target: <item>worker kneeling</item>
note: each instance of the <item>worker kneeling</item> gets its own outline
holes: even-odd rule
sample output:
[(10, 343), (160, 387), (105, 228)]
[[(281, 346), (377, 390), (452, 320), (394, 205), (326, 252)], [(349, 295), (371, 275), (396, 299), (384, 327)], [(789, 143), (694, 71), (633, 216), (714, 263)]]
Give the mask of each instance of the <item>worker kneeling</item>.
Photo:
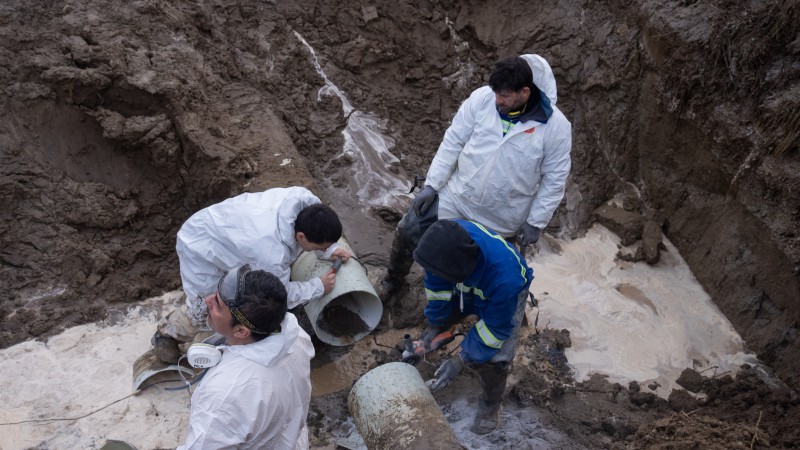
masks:
[(412, 256), (425, 270), (425, 290), (428, 302), (424, 313), (429, 324), (421, 338), (428, 349), (433, 338), (467, 316), (477, 315), (479, 320), (463, 340), (461, 353), (444, 362), (436, 372), (430, 387), (435, 392), (447, 386), (466, 364), (478, 372), (482, 391), (479, 400), (478, 410), (472, 430), (477, 434), (489, 433), (498, 427), (501, 401), (510, 367), (515, 353), (529, 287), (534, 274), (515, 248), (498, 234), (477, 223), (464, 220), (442, 220), (435, 223), (425, 232)]
[(263, 270), (251, 270), (248, 264), (235, 267), (222, 276), (215, 291), (203, 299), (208, 309), (207, 324), (214, 331), (226, 339), (227, 345), (218, 347), (218, 363), (209, 369), (192, 395), (187, 441), (178, 450), (235, 448), (240, 449), (277, 449), (288, 450), (308, 448), (308, 434), (306, 422), (311, 397), (310, 361), (315, 354), (309, 335), (299, 326), (296, 317), (287, 311), (287, 290), (279, 278)]

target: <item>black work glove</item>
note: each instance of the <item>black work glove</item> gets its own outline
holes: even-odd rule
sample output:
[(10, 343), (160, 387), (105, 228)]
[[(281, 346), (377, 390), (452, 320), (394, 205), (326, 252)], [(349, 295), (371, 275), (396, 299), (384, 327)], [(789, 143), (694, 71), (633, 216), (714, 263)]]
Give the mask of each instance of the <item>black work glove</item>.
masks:
[(539, 239), (541, 232), (539, 228), (531, 225), (527, 223), (524, 223), (519, 233), (519, 238), (521, 245), (528, 245), (536, 243)]
[(431, 326), (429, 325), (422, 334), (419, 339), (419, 340), (423, 342), (426, 353), (431, 351), (431, 343), (434, 338), (438, 335), (446, 331), (450, 327), (440, 326)]
[(422, 190), (415, 198), (412, 203), (412, 207), (417, 215), (422, 215), (430, 208), (437, 196), (437, 191), (431, 187), (426, 185)]
[(431, 392), (436, 392), (444, 388), (451, 383), (454, 378), (459, 374), (464, 367), (464, 362), (459, 354), (456, 356), (451, 358), (444, 362), (436, 371), (430, 387)]

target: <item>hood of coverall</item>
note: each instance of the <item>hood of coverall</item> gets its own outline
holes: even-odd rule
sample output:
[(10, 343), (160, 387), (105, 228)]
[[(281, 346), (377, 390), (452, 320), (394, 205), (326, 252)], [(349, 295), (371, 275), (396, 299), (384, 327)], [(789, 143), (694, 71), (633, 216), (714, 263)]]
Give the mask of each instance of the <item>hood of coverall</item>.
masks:
[(296, 249), (300, 252), (303, 252), (295, 238), (295, 222), (298, 214), (306, 207), (319, 202), (319, 200), (303, 188), (294, 187), (286, 189), (279, 205), (277, 205), (277, 219), (278, 233), (282, 242), (290, 248)]
[(528, 63), (531, 68), (534, 83), (547, 97), (550, 101), (551, 105), (555, 105), (557, 101), (557, 96), (556, 81), (551, 67), (545, 59), (536, 54), (527, 54), (519, 56)]
[(281, 324), (281, 333), (273, 334), (262, 340), (251, 344), (227, 346), (222, 347), (223, 351), (223, 355), (227, 353), (238, 355), (261, 365), (268, 367), (283, 359), (291, 350), (294, 342), (298, 338), (300, 327), (296, 318), (293, 314), (287, 313)]

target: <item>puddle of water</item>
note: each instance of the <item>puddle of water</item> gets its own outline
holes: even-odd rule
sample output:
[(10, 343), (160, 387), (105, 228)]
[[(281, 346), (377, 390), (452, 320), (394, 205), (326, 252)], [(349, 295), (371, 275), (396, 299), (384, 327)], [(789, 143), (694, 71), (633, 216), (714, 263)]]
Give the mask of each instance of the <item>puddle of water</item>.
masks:
[(539, 326), (570, 330), (573, 346), (565, 352), (580, 381), (594, 373), (608, 374), (610, 380), (625, 385), (633, 379), (648, 384), (653, 380), (660, 385), (656, 393), (666, 399), (673, 388), (679, 388), (674, 382), (685, 368), (701, 370), (718, 365), (717, 372), (732, 371), (741, 363), (760, 364), (754, 355), (745, 351), (742, 339), (692, 274), (674, 246), (665, 238), (666, 251), (662, 251), (660, 263), (652, 266), (643, 262), (633, 263), (615, 260), (620, 239), (601, 225), (595, 225), (584, 238), (568, 242), (561, 241), (562, 253), (558, 254), (543, 248), (540, 253), (529, 258), (535, 277), (531, 288), (540, 303)]
[[(543, 423), (544, 414), (535, 408), (520, 408), (512, 401), (507, 401), (503, 404), (501, 424), (504, 433), (503, 440), (503, 448), (540, 449), (564, 449), (581, 450), (585, 448), (576, 443), (569, 437), (560, 431), (550, 428)], [(476, 411), (477, 395), (474, 399), (460, 398), (449, 405), (443, 411), (458, 440), (465, 448), (477, 450), (496, 448), (498, 444), (497, 436), (491, 435), (476, 435), (471, 431)]]
[(371, 366), (375, 365), (376, 359), (375, 351), (384, 352), (392, 352), (391, 347), (400, 342), (406, 332), (417, 336), (420, 330), (410, 330), (389, 330), (365, 337), (339, 356), (335, 360), (313, 368), (311, 373), (312, 385), (312, 397), (319, 397), (350, 388)]
[(643, 305), (648, 306), (652, 310), (654, 314), (658, 314), (657, 308), (653, 302), (647, 297), (645, 293), (641, 291), (638, 287), (627, 284), (623, 284), (616, 287), (616, 290), (621, 294), (633, 300), (638, 302)]

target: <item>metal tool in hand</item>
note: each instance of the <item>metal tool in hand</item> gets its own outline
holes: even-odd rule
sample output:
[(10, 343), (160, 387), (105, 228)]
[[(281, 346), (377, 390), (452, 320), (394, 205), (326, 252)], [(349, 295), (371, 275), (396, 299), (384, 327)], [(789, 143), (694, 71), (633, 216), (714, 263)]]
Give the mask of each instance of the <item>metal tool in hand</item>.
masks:
[(334, 272), (338, 272), (338, 271), (343, 263), (343, 261), (341, 257), (337, 257), (332, 264), (332, 266), (331, 267)]
[(424, 183), (426, 179), (426, 177), (415, 175), (413, 181), (411, 188), (407, 194), (411, 194), (417, 187), (418, 186), (424, 187)]
[(415, 366), (424, 356), (428, 352), (439, 349), (453, 341), (455, 339), (455, 335), (452, 331), (448, 330), (435, 336), (431, 341), (429, 349), (426, 349), (423, 340), (413, 340), (407, 333), (404, 337), (403, 344), (402, 362), (404, 362)]

